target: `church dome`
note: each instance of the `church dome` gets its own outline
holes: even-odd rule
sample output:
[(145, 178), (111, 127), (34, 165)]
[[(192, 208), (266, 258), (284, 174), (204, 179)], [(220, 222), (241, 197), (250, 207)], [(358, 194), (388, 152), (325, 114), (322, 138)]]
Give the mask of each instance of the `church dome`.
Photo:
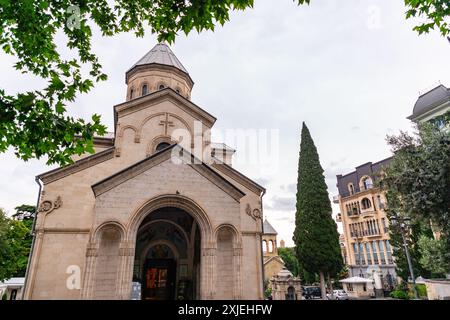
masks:
[(127, 100), (129, 100), (167, 88), (170, 88), (189, 100), (191, 92), (194, 83), (186, 69), (166, 43), (158, 43), (129, 69), (126, 73), (126, 84), (128, 85), (127, 94)]

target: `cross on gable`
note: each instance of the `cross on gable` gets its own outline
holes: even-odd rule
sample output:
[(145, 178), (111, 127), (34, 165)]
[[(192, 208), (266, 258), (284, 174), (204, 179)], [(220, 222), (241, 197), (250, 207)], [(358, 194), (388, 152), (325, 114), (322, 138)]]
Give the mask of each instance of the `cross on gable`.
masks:
[(161, 120), (159, 124), (160, 125), (164, 126), (164, 130), (166, 135), (168, 134), (168, 127), (174, 127), (174, 125), (173, 121), (169, 121), (169, 114), (167, 113), (165, 113), (165, 120)]

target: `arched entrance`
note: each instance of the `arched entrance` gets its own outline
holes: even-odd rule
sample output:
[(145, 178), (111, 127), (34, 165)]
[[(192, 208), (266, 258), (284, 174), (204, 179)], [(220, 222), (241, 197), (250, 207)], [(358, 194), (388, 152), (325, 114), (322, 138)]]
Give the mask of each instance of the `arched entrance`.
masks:
[(168, 206), (156, 209), (148, 214), (140, 224), (137, 231), (133, 275), (133, 282), (140, 285), (141, 299), (150, 300), (196, 299), (200, 298), (200, 271), (201, 231), (197, 222), (189, 213), (180, 208)]

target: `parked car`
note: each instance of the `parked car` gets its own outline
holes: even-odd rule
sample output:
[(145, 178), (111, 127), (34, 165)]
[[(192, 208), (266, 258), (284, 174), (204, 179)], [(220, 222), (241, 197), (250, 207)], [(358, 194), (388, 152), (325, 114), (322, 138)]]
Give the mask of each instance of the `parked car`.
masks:
[(302, 294), (304, 299), (320, 299), (322, 298), (321, 291), (320, 287), (316, 286), (303, 286), (302, 289)]
[(333, 290), (333, 298), (332, 296), (329, 292), (327, 295), (327, 299), (332, 300), (330, 299), (341, 300), (348, 300), (349, 298), (348, 294), (344, 291), (346, 290)]

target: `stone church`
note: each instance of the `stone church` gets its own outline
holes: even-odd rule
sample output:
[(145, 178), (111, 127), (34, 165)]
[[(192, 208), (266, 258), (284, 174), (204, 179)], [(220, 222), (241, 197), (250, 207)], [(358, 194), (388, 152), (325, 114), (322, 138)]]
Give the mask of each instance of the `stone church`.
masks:
[(114, 133), (107, 136), (95, 138), (95, 153), (78, 157), (74, 163), (39, 175), (36, 180), (42, 185), (39, 197), (39, 209), (35, 223), (35, 235), (24, 290), (24, 299), (132, 299), (137, 289), (140, 299), (263, 299), (262, 234), (262, 198), (266, 189), (232, 168), (232, 156), (235, 151), (224, 144), (211, 142), (210, 131), (216, 121), (215, 117), (191, 101), (191, 91), (194, 83), (187, 71), (166, 44), (158, 44), (125, 73), (127, 89), (125, 102), (114, 106)]

